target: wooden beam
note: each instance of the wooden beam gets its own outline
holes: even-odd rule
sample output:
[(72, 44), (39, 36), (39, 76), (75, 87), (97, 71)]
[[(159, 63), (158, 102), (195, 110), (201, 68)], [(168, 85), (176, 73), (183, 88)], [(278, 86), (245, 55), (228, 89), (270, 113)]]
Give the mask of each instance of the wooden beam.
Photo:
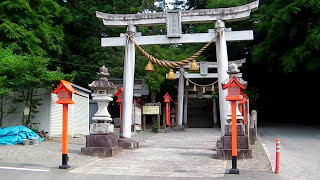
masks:
[[(233, 63), (238, 65), (238, 67), (242, 67), (242, 64), (246, 62), (246, 58), (244, 58), (242, 59), (233, 61), (229, 61), (228, 63), (229, 65)], [(207, 62), (208, 64), (208, 68), (217, 68), (217, 62)], [(185, 68), (190, 68), (190, 63), (184, 66), (182, 67)], [(199, 68), (200, 66), (200, 62), (196, 62), (198, 66)], [(170, 61), (167, 60), (163, 60), (168, 62)], [(178, 67), (176, 68), (181, 68), (179, 67)]]
[[(186, 34), (182, 34), (181, 38), (168, 38), (167, 35), (160, 35), (144, 36), (140, 36), (138, 35), (134, 37), (134, 40), (137, 44), (142, 45), (163, 44), (173, 44), (194, 43), (206, 43), (213, 39), (216, 35), (216, 33), (214, 32), (210, 32), (208, 33), (202, 33)], [(225, 32), (226, 36), (226, 41), (236, 41), (253, 40), (253, 31), (251, 30), (247, 30), (245, 31), (237, 31)], [(113, 37), (101, 38), (101, 46), (104, 47), (125, 46), (127, 38), (123, 33), (120, 37)]]
[[(259, 4), (259, 0), (258, 0), (251, 3), (244, 5), (236, 7), (224, 8), (211, 9), (189, 10), (181, 11), (181, 20), (182, 24), (205, 23), (211, 23), (216, 20), (231, 21), (237, 21), (249, 18), (251, 12), (257, 10)], [(166, 23), (167, 12), (146, 13), (132, 14), (109, 14), (96, 11), (96, 17), (102, 19), (105, 26), (114, 27), (121, 27), (128, 26), (130, 22), (132, 25), (141, 26), (165, 25)]]
[[(216, 78), (217, 80), (218, 76), (218, 73), (209, 73), (206, 75), (201, 75), (198, 73), (185, 73), (185, 76), (189, 79), (200, 78), (198, 79), (205, 78)], [(177, 79), (180, 77), (180, 73), (178, 72), (176, 72), (175, 75)], [(238, 77), (242, 77), (242, 73), (238, 73), (237, 76)], [(166, 78), (168, 74), (166, 72)]]

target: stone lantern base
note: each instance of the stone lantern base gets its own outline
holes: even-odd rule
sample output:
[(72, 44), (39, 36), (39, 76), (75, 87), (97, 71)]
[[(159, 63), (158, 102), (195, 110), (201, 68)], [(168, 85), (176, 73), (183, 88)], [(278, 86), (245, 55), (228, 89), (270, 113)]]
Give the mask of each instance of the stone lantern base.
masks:
[(173, 127), (173, 131), (184, 131), (184, 126), (182, 125), (176, 125)]
[(135, 149), (139, 147), (139, 142), (136, 141), (130, 138), (126, 138), (122, 137), (124, 138), (119, 138), (118, 145), (124, 149)]
[[(216, 144), (216, 153), (217, 151), (216, 159), (225, 159), (230, 160), (232, 159), (231, 152), (231, 144), (232, 146), (231, 137), (231, 125), (225, 125), (225, 135), (221, 137), (222, 138), (218, 140)], [(237, 124), (237, 158), (240, 159), (251, 159), (252, 157), (252, 149), (249, 148), (248, 136), (246, 136), (245, 131), (245, 125), (241, 124)]]
[(85, 155), (103, 157), (110, 157), (114, 156), (122, 151), (122, 147), (119, 147), (118, 144), (118, 136), (113, 134), (92, 134), (86, 136), (86, 147), (81, 148), (81, 153)]

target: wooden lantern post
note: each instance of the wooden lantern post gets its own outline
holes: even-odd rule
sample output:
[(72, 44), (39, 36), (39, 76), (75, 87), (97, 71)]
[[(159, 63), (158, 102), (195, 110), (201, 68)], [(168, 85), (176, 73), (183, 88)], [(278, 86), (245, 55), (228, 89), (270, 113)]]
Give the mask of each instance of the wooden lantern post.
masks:
[(58, 169), (67, 169), (71, 166), (68, 165), (68, 104), (74, 104), (74, 102), (72, 100), (72, 93), (77, 93), (72, 87), (70, 83), (70, 82), (62, 80), (61, 80), (60, 84), (53, 92), (54, 94), (58, 94), (58, 101), (55, 102), (58, 104), (63, 104), (63, 115), (62, 134), (62, 165), (58, 167), (60, 168)]
[(122, 99), (123, 89), (121, 86), (119, 89), (115, 94), (116, 97), (117, 95), (117, 100), (115, 101), (120, 103), (120, 120), (119, 124), (120, 124), (119, 132), (120, 132), (121, 126), (121, 121), (122, 107)]
[(246, 120), (247, 110), (246, 106), (247, 104), (248, 97), (244, 92), (240, 92), (240, 94), (243, 98), (240, 100), (239, 105), (239, 109), (243, 117), (244, 117), (243, 124), (246, 124)]
[[(226, 96), (226, 100), (231, 102), (231, 133), (232, 161), (232, 167), (229, 172), (231, 174), (239, 174), (239, 170), (237, 168), (237, 128), (236, 101), (240, 101), (244, 98), (240, 95), (240, 91), (245, 89), (246, 82), (239, 78), (239, 80), (236, 76), (239, 72), (237, 65), (233, 64), (232, 63), (229, 67), (229, 71), (228, 72), (231, 76), (225, 84), (223, 84), (222, 88), (223, 90), (228, 89), (228, 95)], [(238, 81), (240, 80), (241, 82)]]
[(170, 101), (174, 101), (170, 98), (172, 97), (168, 94), (168, 91), (163, 97), (164, 99), (165, 104), (166, 102), (166, 123), (167, 127), (170, 126)]

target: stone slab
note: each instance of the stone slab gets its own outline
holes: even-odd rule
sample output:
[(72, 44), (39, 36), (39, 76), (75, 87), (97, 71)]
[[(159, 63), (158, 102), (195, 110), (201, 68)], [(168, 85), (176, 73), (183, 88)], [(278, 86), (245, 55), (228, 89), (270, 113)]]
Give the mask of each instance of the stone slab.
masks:
[[(215, 158), (217, 159), (230, 160), (232, 159), (231, 150), (232, 149), (217, 149), (216, 151), (217, 153)], [(237, 152), (237, 159), (251, 159), (252, 157), (252, 149), (238, 149)]]
[(114, 131), (114, 125), (109, 123), (93, 123), (91, 124), (90, 125), (90, 134), (112, 134)]
[[(102, 158), (86, 165), (74, 169), (68, 172), (71, 173), (94, 174), (113, 175), (125, 177), (131, 176), (136, 179), (190, 179), (186, 177), (196, 178), (205, 177), (205, 179), (223, 178), (227, 161), (212, 158), (214, 151), (216, 139), (220, 138), (221, 133), (220, 129), (207, 128), (189, 128), (182, 132), (171, 131), (170, 133), (154, 133), (149, 130), (147, 131), (153, 135), (146, 139), (144, 138), (139, 140), (139, 149), (131, 150), (123, 150), (123, 152), (111, 158)], [(180, 177), (178, 178), (171, 178), (173, 177)]]
[[(246, 136), (238, 136), (237, 139), (237, 148), (242, 149), (247, 149), (249, 148), (248, 141), (248, 137)], [(218, 145), (217, 148), (220, 149), (231, 149), (231, 136), (222, 136), (220, 141), (221, 145), (220, 148), (218, 148)]]
[[(237, 136), (245, 136), (245, 125), (243, 124), (237, 124)], [(231, 136), (231, 125), (225, 125), (225, 136)]]
[(86, 138), (86, 147), (117, 147), (118, 145), (118, 136), (116, 135), (87, 135)]
[(91, 156), (102, 157), (112, 157), (118, 154), (122, 151), (122, 148), (120, 147), (84, 147), (82, 148), (81, 149), (81, 153), (85, 155)]
[(180, 126), (175, 126), (173, 127), (173, 131), (184, 131), (184, 126), (182, 125)]
[(139, 148), (139, 142), (137, 142), (134, 140), (130, 138), (119, 138), (118, 143), (118, 145), (124, 149), (135, 149)]

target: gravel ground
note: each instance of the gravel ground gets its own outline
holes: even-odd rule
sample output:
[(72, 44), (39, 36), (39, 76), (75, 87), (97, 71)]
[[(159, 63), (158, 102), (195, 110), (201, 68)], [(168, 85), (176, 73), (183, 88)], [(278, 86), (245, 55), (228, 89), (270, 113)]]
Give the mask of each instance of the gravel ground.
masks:
[[(0, 162), (1, 166), (8, 165), (27, 167), (37, 167), (52, 168), (56, 168), (61, 165), (61, 138), (54, 138), (41, 142), (37, 145), (31, 145), (27, 146), (21, 145), (14, 145), (0, 146)], [(86, 142), (85, 137), (74, 138), (68, 137), (68, 152), (69, 160), (68, 164), (71, 166), (71, 170), (87, 164), (96, 160), (100, 158), (94, 157), (89, 156), (81, 155), (81, 148), (85, 146)], [(156, 134), (150, 131), (146, 131), (144, 132), (140, 132), (133, 136), (132, 138), (136, 139), (138, 142), (142, 142)]]
[[(256, 170), (263, 171), (272, 172), (271, 164), (261, 143), (258, 138), (255, 143), (255, 145), (250, 145), (251, 149), (252, 147), (253, 158), (251, 159), (243, 159), (237, 160), (237, 163), (238, 169), (252, 170)], [(227, 170), (229, 170), (231, 168), (232, 164), (231, 160), (228, 160), (227, 166)]]

